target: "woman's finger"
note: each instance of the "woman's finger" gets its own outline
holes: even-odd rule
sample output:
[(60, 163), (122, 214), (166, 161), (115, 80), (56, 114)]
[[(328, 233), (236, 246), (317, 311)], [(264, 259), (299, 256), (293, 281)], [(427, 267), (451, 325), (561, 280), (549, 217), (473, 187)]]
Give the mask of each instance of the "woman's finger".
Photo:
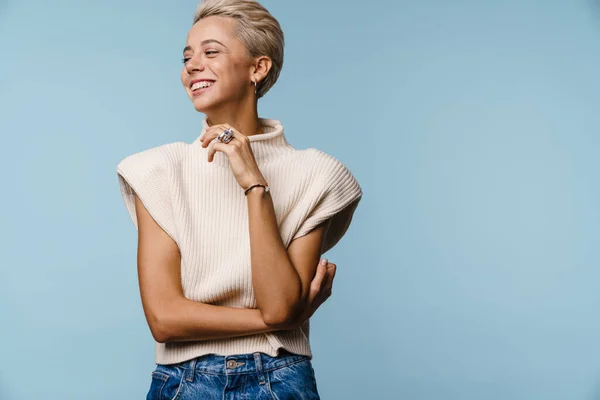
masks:
[(227, 129), (231, 128), (235, 138), (237, 132), (232, 128), (225, 124), (217, 124), (219, 125), (210, 126), (200, 138), (201, 144), (202, 142), (202, 147), (206, 147), (216, 138), (221, 134)]
[(233, 140), (232, 141), (226, 144), (225, 143), (217, 142), (213, 143), (211, 147), (208, 152), (208, 156), (207, 158), (210, 163), (214, 160), (214, 156), (217, 151), (220, 151), (224, 153), (228, 156), (230, 155), (233, 150), (232, 144)]
[(331, 264), (328, 264), (326, 273), (324, 281), (323, 288), (329, 288), (329, 290), (332, 286), (336, 271), (336, 266), (337, 265), (329, 263)]
[(311, 284), (311, 291), (310, 289), (311, 294), (311, 298), (314, 298), (321, 290), (323, 283), (327, 270), (326, 266), (320, 262), (319, 263), (317, 267), (315, 276), (312, 281)]
[(213, 139), (208, 140), (208, 138), (212, 136), (214, 139), (215, 135), (214, 132), (215, 128), (220, 127), (220, 125), (216, 125), (218, 126), (212, 126), (207, 128), (205, 132), (200, 136), (200, 140), (203, 146), (206, 144), (204, 143), (211, 143), (209, 142)]

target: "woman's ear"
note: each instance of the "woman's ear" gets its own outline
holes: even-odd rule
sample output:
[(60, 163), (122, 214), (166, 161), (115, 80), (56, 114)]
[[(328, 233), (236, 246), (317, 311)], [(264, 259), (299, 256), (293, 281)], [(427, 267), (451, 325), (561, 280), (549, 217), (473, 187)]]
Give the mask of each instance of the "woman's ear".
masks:
[(259, 83), (265, 79), (270, 70), (272, 66), (272, 61), (269, 57), (265, 56), (259, 56), (255, 60), (253, 71), (251, 78), (251, 80)]

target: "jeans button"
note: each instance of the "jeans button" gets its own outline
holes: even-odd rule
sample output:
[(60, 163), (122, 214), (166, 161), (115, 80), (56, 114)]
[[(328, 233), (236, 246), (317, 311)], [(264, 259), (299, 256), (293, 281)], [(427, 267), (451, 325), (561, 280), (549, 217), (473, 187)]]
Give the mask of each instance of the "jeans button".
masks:
[(227, 363), (227, 368), (234, 369), (232, 368), (236, 368), (236, 364), (237, 364), (235, 360), (228, 360)]

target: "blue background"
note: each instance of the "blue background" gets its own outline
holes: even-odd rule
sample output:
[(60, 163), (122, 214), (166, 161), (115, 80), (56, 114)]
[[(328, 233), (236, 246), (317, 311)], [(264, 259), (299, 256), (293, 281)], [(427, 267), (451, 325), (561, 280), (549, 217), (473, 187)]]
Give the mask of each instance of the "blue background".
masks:
[[(327, 256), (339, 266), (332, 297), (314, 317), (311, 332), (319, 388), (324, 399), (528, 399), (600, 400), (600, 331), (599, 308), (600, 190), (598, 185), (600, 138), (600, 4), (585, 0), (439, 1), (263, 1), (281, 23), (287, 38), (284, 67), (280, 80), (260, 103), (260, 115), (283, 121), (288, 139), (295, 148), (317, 147), (344, 162), (361, 183), (365, 194), (347, 236)], [(163, 143), (194, 140), (199, 134), (202, 115), (195, 112), (179, 81), (181, 52), (197, 1), (0, 1), (0, 126), (1, 142), (0, 399), (143, 399), (149, 386), (154, 354), (153, 342), (142, 312), (136, 276), (136, 233), (119, 193), (115, 167), (124, 156)]]

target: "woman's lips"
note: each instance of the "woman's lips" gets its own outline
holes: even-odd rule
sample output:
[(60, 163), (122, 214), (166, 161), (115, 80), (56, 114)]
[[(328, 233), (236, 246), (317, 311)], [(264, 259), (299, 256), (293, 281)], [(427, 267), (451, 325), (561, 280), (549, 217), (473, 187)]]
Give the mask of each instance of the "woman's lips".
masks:
[(212, 83), (210, 86), (203, 88), (197, 89), (192, 91), (192, 95), (193, 97), (197, 97), (201, 95), (212, 88), (215, 84), (216, 83)]

